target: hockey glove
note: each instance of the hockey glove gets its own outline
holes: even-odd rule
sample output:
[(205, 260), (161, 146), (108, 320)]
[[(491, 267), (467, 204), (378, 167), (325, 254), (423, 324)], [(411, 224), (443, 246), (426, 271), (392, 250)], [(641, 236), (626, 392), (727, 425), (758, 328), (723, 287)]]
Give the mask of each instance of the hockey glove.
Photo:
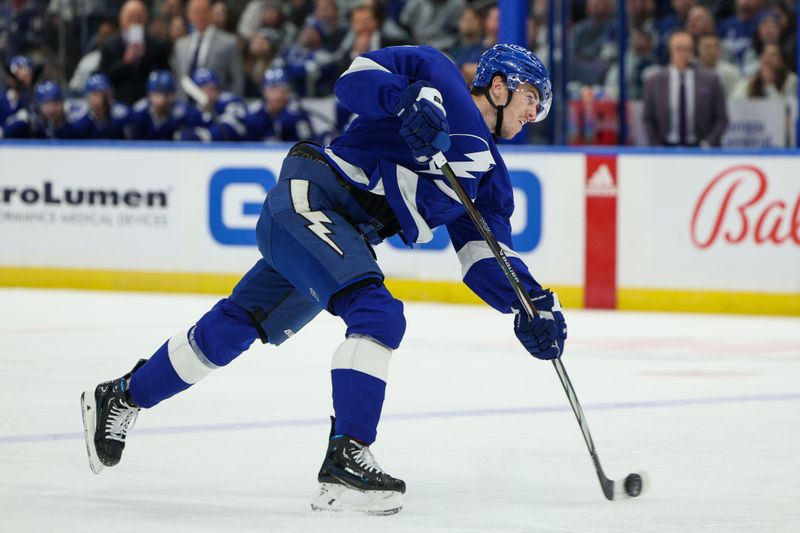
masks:
[(421, 163), (426, 163), (437, 151), (445, 152), (450, 146), (449, 128), (441, 94), (438, 90), (425, 81), (419, 81), (410, 85), (402, 92), (398, 103), (395, 107), (395, 114), (401, 119), (402, 123), (399, 132), (410, 147), (416, 160)]
[(531, 290), (530, 297), (539, 315), (529, 319), (524, 311), (516, 312), (515, 317), (514, 329), (517, 337), (530, 354), (539, 359), (548, 360), (561, 357), (564, 350), (564, 343), (567, 337), (567, 328), (560, 304), (556, 294), (547, 289)]

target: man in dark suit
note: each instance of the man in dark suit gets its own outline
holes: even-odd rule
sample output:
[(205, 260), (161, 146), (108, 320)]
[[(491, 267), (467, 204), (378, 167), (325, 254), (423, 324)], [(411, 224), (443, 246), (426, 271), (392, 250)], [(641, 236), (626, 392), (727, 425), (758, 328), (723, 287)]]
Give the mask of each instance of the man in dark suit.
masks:
[(118, 101), (131, 105), (145, 96), (148, 77), (151, 71), (168, 69), (169, 52), (167, 44), (146, 32), (147, 18), (147, 11), (144, 3), (139, 0), (127, 0), (121, 8), (119, 18), (119, 33), (106, 41), (101, 48), (100, 72), (106, 74), (113, 86), (115, 96)]
[(235, 36), (229, 33), (216, 28), (211, 23), (211, 0), (189, 0), (186, 10), (187, 18), (193, 27), (194, 31), (176, 41), (172, 59), (172, 71), (179, 82), (177, 90), (179, 97), (185, 96), (179, 80), (183, 77), (190, 76), (199, 68), (207, 68), (216, 73), (219, 78), (219, 89), (240, 96), (244, 95), (244, 74), (241, 62), (241, 54)]
[(670, 64), (648, 78), (644, 87), (644, 120), (650, 146), (718, 146), (728, 122), (724, 90), (718, 77), (713, 71), (692, 67), (693, 53), (693, 37), (685, 31), (676, 31), (671, 36), (669, 42)]

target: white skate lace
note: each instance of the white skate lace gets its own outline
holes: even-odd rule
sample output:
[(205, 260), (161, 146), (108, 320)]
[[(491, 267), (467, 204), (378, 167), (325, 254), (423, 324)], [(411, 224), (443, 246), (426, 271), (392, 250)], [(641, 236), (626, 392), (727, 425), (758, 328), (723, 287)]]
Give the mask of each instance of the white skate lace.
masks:
[(384, 472), (375, 459), (368, 446), (362, 445), (356, 446), (355, 452), (351, 455), (358, 465), (367, 470), (383, 474)]
[(106, 424), (106, 439), (119, 441), (124, 443), (128, 431), (134, 426), (139, 410), (129, 406), (124, 402), (120, 402), (119, 405), (112, 405)]

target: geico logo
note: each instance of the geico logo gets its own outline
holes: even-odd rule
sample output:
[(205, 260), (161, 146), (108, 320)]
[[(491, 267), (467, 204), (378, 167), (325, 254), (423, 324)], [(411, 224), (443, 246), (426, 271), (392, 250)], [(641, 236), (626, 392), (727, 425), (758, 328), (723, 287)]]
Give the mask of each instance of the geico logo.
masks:
[[(209, 186), (209, 229), (214, 240), (224, 245), (256, 246), (255, 228), (266, 193), (276, 182), (274, 174), (265, 168), (225, 168), (217, 171), (212, 175)], [(537, 247), (541, 237), (541, 211), (542, 199), (540, 179), (530, 171), (509, 171), (514, 192), (516, 209), (511, 219), (513, 244), (516, 251), (528, 252)], [(434, 229), (434, 240), (422, 245), (415, 245), (415, 249), (430, 250), (443, 250), (451, 244), (445, 227)], [(408, 249), (396, 235), (386, 241), (390, 246), (400, 249)]]
[(256, 237), (254, 231), (263, 202), (268, 190), (276, 184), (275, 174), (264, 168), (224, 168), (215, 172), (210, 179), (209, 188), (209, 230), (215, 241), (225, 245), (238, 245), (251, 246), (256, 245)]
[(129, 189), (124, 191), (105, 188), (78, 188), (66, 187), (56, 188), (52, 182), (46, 180), (40, 188), (32, 186), (0, 186), (0, 202), (4, 204), (47, 205), (96, 206), (113, 206), (164, 208), (168, 207), (168, 191), (160, 190), (141, 190)]
[[(515, 210), (511, 217), (512, 239), (514, 249), (519, 252), (530, 252), (536, 248), (541, 239), (542, 219), (542, 199), (541, 184), (538, 176), (527, 170), (510, 170), (509, 174), (514, 192)], [(434, 237), (430, 242), (419, 245), (414, 245), (414, 249), (429, 250), (443, 250), (449, 247), (451, 242), (447, 231), (445, 227), (440, 227), (433, 230)], [(388, 245), (399, 250), (409, 249), (397, 235), (386, 240)]]

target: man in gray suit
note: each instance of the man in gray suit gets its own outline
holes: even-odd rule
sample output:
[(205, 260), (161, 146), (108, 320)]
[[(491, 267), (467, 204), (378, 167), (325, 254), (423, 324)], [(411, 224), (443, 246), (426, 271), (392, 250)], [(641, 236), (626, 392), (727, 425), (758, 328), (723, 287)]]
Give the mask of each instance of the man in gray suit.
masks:
[[(242, 97), (244, 90), (244, 78), (239, 48), (235, 36), (214, 27), (211, 23), (211, 0), (189, 0), (186, 11), (187, 18), (195, 30), (176, 41), (172, 58), (172, 70), (178, 80), (185, 76), (191, 76), (192, 72), (198, 68), (205, 67), (216, 73), (219, 78), (220, 90), (231, 92)], [(179, 98), (185, 95), (179, 83), (178, 88)]]
[(692, 67), (693, 54), (693, 37), (685, 31), (676, 31), (669, 38), (670, 65), (662, 68), (646, 80), (643, 93), (644, 103), (644, 120), (650, 146), (718, 146), (728, 122), (724, 90), (718, 77), (713, 71)]

